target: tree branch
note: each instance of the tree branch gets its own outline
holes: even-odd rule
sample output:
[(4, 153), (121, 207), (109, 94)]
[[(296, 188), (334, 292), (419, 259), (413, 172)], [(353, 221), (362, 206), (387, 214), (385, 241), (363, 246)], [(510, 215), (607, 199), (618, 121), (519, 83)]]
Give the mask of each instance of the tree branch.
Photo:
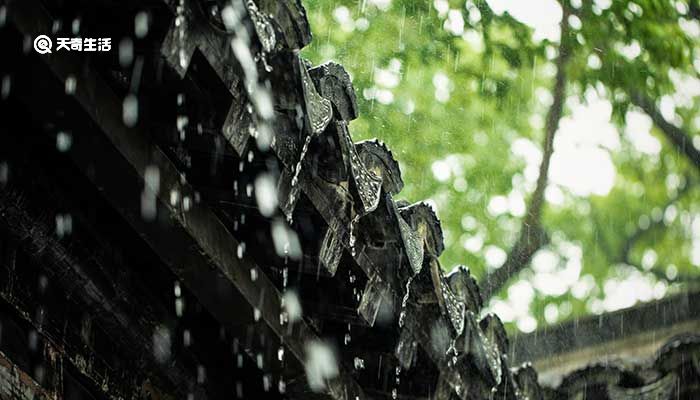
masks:
[(560, 36), (559, 53), (555, 62), (556, 66), (556, 74), (553, 89), (553, 101), (548, 111), (545, 128), (545, 135), (543, 143), (543, 154), (535, 190), (530, 199), (518, 239), (508, 254), (505, 262), (501, 267), (487, 274), (480, 284), (485, 302), (497, 292), (514, 276), (529, 264), (533, 256), (540, 248), (549, 243), (549, 239), (544, 229), (541, 225), (541, 216), (544, 203), (544, 195), (548, 180), (548, 172), (553, 151), (553, 143), (555, 134), (558, 129), (560, 120), (562, 116), (566, 92), (566, 66), (570, 56), (568, 33), (569, 32), (568, 17), (571, 11), (562, 3), (563, 15), (560, 24)]
[(688, 16), (697, 20), (700, 20), (700, 5), (697, 0), (691, 0), (689, 3)]
[(629, 93), (632, 103), (643, 110), (647, 114), (666, 137), (676, 148), (678, 151), (683, 153), (694, 166), (700, 170), (700, 151), (695, 148), (689, 135), (685, 133), (682, 129), (667, 121), (656, 107), (653, 100), (636, 91), (632, 90)]

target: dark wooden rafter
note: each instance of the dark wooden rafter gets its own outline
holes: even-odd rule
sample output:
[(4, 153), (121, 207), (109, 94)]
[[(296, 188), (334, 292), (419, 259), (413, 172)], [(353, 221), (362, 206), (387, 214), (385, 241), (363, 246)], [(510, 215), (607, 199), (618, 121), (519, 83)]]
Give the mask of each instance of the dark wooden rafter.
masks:
[[(174, 279), (163, 267), (157, 267), (157, 257), (149, 256), (130, 239), (118, 234), (122, 228), (109, 218), (98, 193), (91, 195), (80, 189), (82, 181), (71, 175), (50, 174), (42, 166), (27, 161), (40, 150), (41, 144), (31, 150), (19, 148), (14, 151), (12, 163), (17, 169), (13, 181), (0, 191), (0, 230), (21, 246), (19, 250), (41, 268), (41, 276), (53, 286), (60, 287), (62, 295), (42, 300), (42, 293), (29, 295), (37, 285), (27, 263), (15, 265), (16, 255), (3, 260), (2, 266), (7, 269), (7, 285), (0, 295), (17, 314), (33, 325), (36, 332), (59, 350), (51, 352), (73, 368), (89, 386), (107, 398), (130, 398), (146, 392), (173, 393), (172, 397), (216, 398), (218, 393), (234, 393), (236, 382), (247, 382), (246, 394), (264, 393), (263, 372), (256, 368), (243, 369), (243, 365), (255, 365), (256, 359), (247, 355), (244, 350), (259, 351), (255, 346), (235, 352), (227, 334), (199, 314), (197, 302), (184, 287), (173, 295)], [(80, 203), (91, 204), (91, 210), (87, 214), (72, 210), (71, 234), (60, 239), (55, 233), (54, 218)], [(212, 353), (207, 350), (212, 344), (229, 351)], [(51, 159), (52, 171), (60, 170), (59, 159)], [(92, 343), (113, 343), (109, 348), (93, 348)], [(197, 370), (202, 367), (208, 378), (200, 382)], [(113, 354), (118, 352), (124, 361), (116, 366)], [(132, 371), (124, 366), (139, 365), (145, 372)], [(65, 182), (60, 189), (48, 182)], [(104, 237), (105, 229), (111, 234), (110, 239)], [(140, 255), (137, 260), (130, 255), (135, 252)], [(65, 193), (82, 193), (78, 197)], [(3, 137), (1, 143), (6, 144), (8, 138)], [(232, 338), (243, 342), (246, 338)]]
[[(106, 287), (93, 271), (93, 266), (79, 259), (54, 237), (55, 227), (31, 215), (23, 206), (22, 195), (4, 189), (0, 194), (0, 221), (12, 241), (21, 243), (26, 253), (38, 264), (44, 266), (46, 277), (53, 283), (64, 288), (69, 297), (79, 297), (83, 303), (85, 311), (113, 332), (119, 334), (111, 338), (132, 354), (129, 355), (140, 361), (151, 371), (156, 371), (174, 385), (174, 388), (161, 389), (153, 388), (160, 393), (178, 392), (185, 396), (194, 385), (194, 377), (185, 373), (177, 360), (167, 367), (155, 359), (152, 349), (154, 335), (165, 321), (160, 321), (151, 315), (137, 318), (123, 307), (124, 301), (117, 301), (112, 293), (119, 292), (128, 300), (143, 298), (124, 288), (120, 288), (118, 282)], [(121, 390), (134, 382), (124, 384), (123, 377), (111, 375), (103, 360), (85, 353), (81, 344), (58, 344), (68, 342), (61, 331), (67, 326), (79, 331), (81, 327), (65, 321), (65, 325), (54, 328), (44, 326), (44, 322), (33, 315), (37, 312), (18, 300), (26, 295), (6, 289), (1, 294), (2, 299), (29, 323), (57, 349), (52, 351), (73, 365), (94, 387), (104, 390), (103, 395), (114, 399)], [(137, 386), (134, 391), (143, 389)], [(17, 279), (10, 275), (8, 279)], [(28, 268), (19, 266), (15, 268)]]

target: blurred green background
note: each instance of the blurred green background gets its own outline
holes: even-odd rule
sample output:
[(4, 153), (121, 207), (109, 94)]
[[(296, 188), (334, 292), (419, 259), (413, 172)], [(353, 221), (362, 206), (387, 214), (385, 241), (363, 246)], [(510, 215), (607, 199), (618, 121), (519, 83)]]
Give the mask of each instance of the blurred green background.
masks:
[[(543, 228), (550, 240), (535, 252), (530, 262), (491, 298), (490, 307), (512, 329), (529, 332), (547, 324), (623, 308), (685, 290), (697, 289), (700, 277), (700, 159), (693, 158), (700, 148), (700, 57), (700, 8), (696, 1), (626, 0), (603, 1), (571, 0), (304, 0), (315, 38), (303, 54), (315, 64), (335, 59), (350, 72), (359, 98), (361, 117), (350, 125), (355, 141), (376, 137), (387, 143), (400, 163), (406, 187), (399, 196), (410, 201), (428, 200), (437, 210), (445, 232), (446, 250), (440, 260), (446, 270), (463, 263), (481, 280), (500, 269), (518, 239), (536, 189), (542, 159), (550, 159), (548, 178), (542, 188), (541, 216), (527, 221)], [(546, 138), (551, 139), (553, 152), (545, 149)], [(559, 92), (554, 88), (557, 75), (560, 79)]]

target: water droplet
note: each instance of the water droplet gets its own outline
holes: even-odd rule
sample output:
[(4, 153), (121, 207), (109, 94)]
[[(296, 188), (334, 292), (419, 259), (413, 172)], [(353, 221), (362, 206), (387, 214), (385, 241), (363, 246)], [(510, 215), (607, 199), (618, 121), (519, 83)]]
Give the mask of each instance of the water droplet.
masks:
[(9, 167), (7, 163), (7, 162), (2, 161), (4, 162), (0, 162), (0, 184), (4, 185), (5, 184), (7, 183), (9, 176)]
[(71, 95), (75, 94), (75, 93), (77, 86), (77, 80), (75, 76), (74, 75), (70, 75), (66, 78), (64, 88), (66, 94)]
[(407, 282), (405, 294), (402, 300), (401, 310), (399, 318), (399, 327), (403, 327), (406, 314), (406, 310), (407, 304), (410, 294), (410, 288), (413, 278), (414, 277), (410, 277)]
[(177, 298), (175, 301), (175, 308), (176, 314), (179, 318), (180, 317), (183, 315), (184, 307), (184, 299), (180, 298)]
[(302, 315), (302, 307), (298, 297), (296, 293), (291, 290), (287, 290), (284, 294), (282, 300), (282, 305), (288, 316), (290, 321), (293, 323), (301, 319)]
[(271, 378), (269, 374), (265, 374), (263, 377), (263, 388), (265, 392), (269, 392), (271, 385)]
[(72, 138), (71, 134), (63, 131), (62, 131), (57, 134), (56, 139), (56, 147), (59, 152), (67, 152), (71, 148), (72, 142)]
[(176, 207), (178, 204), (180, 200), (180, 195), (178, 191), (179, 190), (173, 189), (170, 192), (170, 205), (174, 207)]
[(136, 14), (134, 22), (134, 32), (136, 37), (140, 39), (145, 37), (148, 33), (149, 29), (149, 17), (148, 13), (144, 11), (141, 11)]
[(364, 361), (362, 358), (356, 357), (354, 359), (354, 368), (357, 370), (362, 370), (365, 368)]
[(164, 326), (160, 326), (154, 331), (152, 340), (153, 342), (153, 353), (155, 358), (159, 363), (163, 364), (167, 362), (170, 358), (171, 352), (171, 336), (170, 332), (168, 328)]
[(138, 99), (134, 94), (130, 94), (125, 97), (123, 104), (123, 116), (122, 114), (124, 124), (128, 127), (133, 127), (137, 124), (139, 116), (138, 105)]
[(7, 14), (7, 6), (3, 5), (1, 6), (0, 7), (0, 27), (2, 27), (6, 24)]
[(198, 365), (197, 368), (197, 383), (202, 384), (203, 384), (206, 379), (206, 370), (204, 366), (200, 365)]
[(57, 214), (55, 218), (56, 226), (56, 233), (59, 238), (72, 234), (72, 218), (70, 214)]
[(6, 184), (8, 179), (10, 176), (10, 168), (7, 164), (7, 162), (3, 161), (4, 162), (0, 162), (0, 185), (2, 185)]
[(2, 82), (0, 90), (0, 96), (3, 100), (8, 98), (11, 90), (11, 79), (10, 75), (4, 75), (2, 79)]
[(119, 48), (118, 52), (120, 65), (124, 68), (130, 66), (133, 61), (134, 55), (134, 49), (133, 42), (130, 38), (126, 37), (121, 40), (119, 44)]
[(326, 390), (326, 381), (338, 377), (339, 371), (338, 363), (332, 348), (325, 343), (318, 341), (308, 341), (305, 346), (306, 353), (305, 370), (308, 384), (312, 391), (317, 392), (321, 392)]
[(280, 346), (277, 353), (278, 360), (281, 362), (284, 360), (285, 351), (283, 346)]
[(79, 18), (75, 18), (72, 22), (72, 33), (77, 36), (79, 34), (81, 25), (81, 21)]
[(183, 333), (183, 343), (184, 347), (188, 347), (191, 345), (192, 341), (191, 333), (190, 331), (186, 329)]

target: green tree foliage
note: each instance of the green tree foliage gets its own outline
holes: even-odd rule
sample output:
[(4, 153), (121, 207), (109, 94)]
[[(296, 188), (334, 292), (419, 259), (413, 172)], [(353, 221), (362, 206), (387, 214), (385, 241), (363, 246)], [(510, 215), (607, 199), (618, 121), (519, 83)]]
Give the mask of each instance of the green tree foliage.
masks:
[[(700, 165), (692, 156), (700, 147), (700, 61), (697, 50), (700, 39), (700, 7), (694, 2), (662, 0), (571, 0), (554, 5), (564, 18), (560, 36), (540, 39), (532, 27), (484, 0), (304, 0), (315, 37), (303, 54), (316, 64), (332, 59), (342, 63), (352, 75), (360, 103), (361, 117), (350, 124), (355, 140), (378, 137), (389, 145), (400, 163), (406, 186), (401, 196), (412, 202), (428, 198), (436, 207), (445, 232), (447, 248), (440, 261), (446, 270), (463, 263), (481, 278), (501, 267), (518, 239), (537, 180), (548, 116), (553, 102), (558, 53), (565, 51), (563, 94), (564, 114), (553, 137), (554, 151), (540, 222), (550, 241), (492, 299), (491, 308), (526, 332), (545, 323), (631, 305), (630, 301), (649, 300), (672, 291), (696, 289), (700, 274)], [(582, 163), (566, 163), (567, 157), (578, 156), (578, 145), (584, 146), (579, 154), (595, 154), (610, 162), (612, 170), (607, 177), (599, 175), (604, 162), (581, 156)], [(578, 190), (577, 178), (584, 181), (611, 180), (605, 190)], [(569, 165), (568, 175), (561, 173), (561, 165)], [(600, 123), (580, 123), (592, 118)]]

